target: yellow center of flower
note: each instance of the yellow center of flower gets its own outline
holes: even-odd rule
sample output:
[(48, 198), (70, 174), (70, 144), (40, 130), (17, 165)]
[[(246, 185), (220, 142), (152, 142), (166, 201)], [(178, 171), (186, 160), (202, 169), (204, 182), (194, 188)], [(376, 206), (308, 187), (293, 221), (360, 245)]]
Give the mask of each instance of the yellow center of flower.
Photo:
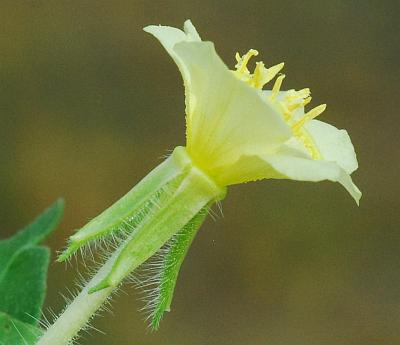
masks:
[[(320, 115), (326, 108), (326, 104), (322, 104), (310, 110), (299, 118), (295, 116), (295, 111), (306, 106), (311, 100), (310, 89), (306, 88), (296, 91), (294, 89), (287, 91), (284, 98), (278, 97), (285, 75), (281, 74), (276, 79), (271, 92), (266, 101), (277, 105), (281, 112), (283, 118), (292, 129), (294, 137), (301, 141), (312, 157), (317, 160), (322, 158), (320, 153), (316, 146), (312, 137), (304, 128), (304, 124)], [(258, 50), (251, 49), (241, 57), (239, 53), (236, 53), (236, 64), (234, 73), (236, 77), (253, 87), (260, 90), (269, 82), (278, 75), (284, 66), (284, 63), (277, 64), (267, 69), (263, 62), (257, 62), (253, 73), (250, 72), (247, 66), (251, 58), (258, 55)]]

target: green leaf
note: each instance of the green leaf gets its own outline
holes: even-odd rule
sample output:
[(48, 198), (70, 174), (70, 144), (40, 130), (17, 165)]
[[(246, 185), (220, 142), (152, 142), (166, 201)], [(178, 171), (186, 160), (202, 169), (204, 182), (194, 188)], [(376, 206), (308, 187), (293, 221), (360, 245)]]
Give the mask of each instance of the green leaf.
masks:
[(13, 254), (25, 246), (38, 244), (44, 240), (58, 225), (63, 213), (64, 206), (64, 202), (60, 199), (47, 209), (30, 224), (12, 237), (8, 239), (0, 241), (0, 277), (6, 269)]
[(36, 220), (12, 237), (6, 240), (0, 241), (0, 312), (6, 313), (11, 317), (31, 325), (36, 325), (38, 324), (46, 291), (46, 286), (47, 272), (50, 255), (49, 249), (37, 245), (47, 237), (57, 226), (62, 216), (64, 204), (61, 199), (43, 213)]
[(42, 333), (41, 330), (33, 326), (12, 318), (8, 315), (4, 313), (0, 312), (0, 345), (34, 345), (36, 341)]
[(48, 248), (36, 246), (32, 246), (21, 250), (14, 255), (12, 261), (3, 277), (0, 281), (0, 310), (8, 314), (12, 317), (29, 324), (36, 325), (41, 315), (41, 310), (46, 291), (46, 286), (47, 270), (50, 256), (50, 252)]

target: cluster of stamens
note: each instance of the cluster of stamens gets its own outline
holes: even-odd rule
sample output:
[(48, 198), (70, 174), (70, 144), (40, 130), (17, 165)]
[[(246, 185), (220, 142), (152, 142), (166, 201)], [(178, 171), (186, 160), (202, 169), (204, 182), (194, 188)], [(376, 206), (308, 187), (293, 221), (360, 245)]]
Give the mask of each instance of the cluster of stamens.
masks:
[(304, 124), (320, 115), (326, 108), (326, 104), (322, 104), (310, 110), (299, 118), (294, 115), (295, 111), (306, 106), (311, 101), (310, 90), (308, 87), (297, 91), (293, 89), (286, 91), (284, 98), (278, 97), (285, 74), (278, 75), (284, 66), (284, 63), (280, 63), (269, 68), (266, 68), (263, 62), (257, 62), (253, 73), (250, 72), (247, 66), (251, 58), (258, 55), (258, 50), (252, 49), (242, 56), (236, 52), (236, 62), (234, 74), (241, 80), (245, 82), (249, 85), (257, 89), (262, 90), (265, 85), (277, 76), (271, 92), (268, 96), (267, 101), (278, 105), (284, 119), (292, 129), (294, 135), (301, 140), (311, 155), (313, 159), (320, 159), (321, 157), (319, 152), (315, 146), (313, 141), (309, 134), (303, 128)]

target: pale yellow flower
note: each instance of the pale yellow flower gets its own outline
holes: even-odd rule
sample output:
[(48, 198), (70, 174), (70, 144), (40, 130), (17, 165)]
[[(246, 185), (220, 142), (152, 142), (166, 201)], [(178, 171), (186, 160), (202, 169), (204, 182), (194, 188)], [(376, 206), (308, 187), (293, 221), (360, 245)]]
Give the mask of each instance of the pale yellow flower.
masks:
[(195, 163), (221, 186), (229, 185), (268, 178), (297, 180), (314, 182), (328, 180), (341, 183), (358, 203), (362, 193), (352, 181), (350, 174), (357, 169), (358, 165), (354, 148), (346, 131), (314, 119), (325, 110), (326, 105), (320, 105), (305, 113), (304, 108), (311, 100), (309, 89), (280, 91), (284, 75), (278, 76), (271, 90), (263, 90), (264, 85), (272, 80), (283, 67), (282, 63), (267, 69), (262, 62), (258, 62), (252, 74), (246, 66), (250, 58), (258, 54), (254, 49), (242, 56), (236, 54), (236, 71), (229, 70), (217, 54), (212, 43), (203, 41), (190, 21), (185, 21), (184, 30), (165, 26), (149, 26), (143, 29), (156, 37), (174, 60), (183, 76), (186, 97), (187, 151)]
[[(203, 42), (191, 22), (186, 20), (183, 30), (162, 26), (149, 26), (144, 29), (158, 38), (179, 67), (185, 84), (187, 137), (186, 147), (179, 146), (161, 163), (120, 199), (70, 237), (68, 246), (57, 260), (64, 261), (89, 244), (104, 243), (106, 262), (38, 341), (37, 345), (59, 345), (70, 343), (112, 293), (128, 275), (153, 256), (157, 259), (149, 263), (149, 276), (144, 279), (143, 285), (148, 295), (146, 308), (150, 311), (151, 328), (157, 329), (164, 313), (170, 309), (177, 278), (184, 258), (197, 232), (214, 203), (224, 199), (229, 185), (264, 179), (290, 179), (304, 181), (330, 180), (342, 184), (358, 203), (362, 194), (352, 181), (350, 175), (358, 166), (353, 146), (347, 132), (315, 119), (325, 110), (326, 105), (320, 105), (305, 113), (304, 108), (311, 100), (309, 89), (280, 91), (284, 75), (278, 75), (283, 67), (283, 62), (267, 69), (262, 62), (257, 62), (252, 74), (248, 68), (248, 61), (259, 53), (252, 49), (242, 56), (237, 53), (235, 70), (229, 70), (216, 53), (212, 42)], [(276, 78), (271, 90), (263, 90), (265, 84)]]

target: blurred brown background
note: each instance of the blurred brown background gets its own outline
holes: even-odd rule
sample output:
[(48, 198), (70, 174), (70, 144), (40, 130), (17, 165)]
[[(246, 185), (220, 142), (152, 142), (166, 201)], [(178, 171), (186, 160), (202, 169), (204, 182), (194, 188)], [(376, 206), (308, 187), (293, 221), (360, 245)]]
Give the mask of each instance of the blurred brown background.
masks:
[[(181, 78), (173, 62), (155, 39), (141, 31), (145, 25), (162, 23), (180, 27), (185, 19), (191, 18), (203, 38), (214, 41), (218, 51), (229, 66), (234, 66), (234, 52), (257, 48), (267, 65), (286, 61), (286, 88), (312, 87), (315, 105), (325, 101), (329, 107), (321, 119), (348, 130), (358, 153), (360, 167), (353, 177), (364, 193), (359, 209), (340, 186), (328, 182), (316, 184), (287, 181), (266, 181), (233, 187), (223, 204), (224, 218), (208, 221), (200, 232), (184, 264), (176, 291), (172, 312), (167, 315), (158, 333), (149, 333), (138, 310), (137, 292), (128, 286), (114, 302), (114, 315), (107, 313), (93, 324), (107, 335), (92, 332), (81, 340), (82, 344), (194, 345), (207, 344), (339, 345), (400, 344), (400, 296), (399, 131), (400, 118), (397, 109), (399, 97), (399, 1), (187, 1), (183, 2), (145, 1), (13, 1), (0, 2), (0, 209), (1, 237), (6, 237), (28, 222), (59, 196), (64, 196), (67, 206), (62, 226), (48, 242), (54, 252), (61, 249), (70, 234), (121, 196), (159, 162), (167, 150), (184, 143), (184, 102)], [(58, 312), (64, 305), (59, 293), (73, 286), (74, 270), (55, 263), (50, 268), (47, 306)]]

